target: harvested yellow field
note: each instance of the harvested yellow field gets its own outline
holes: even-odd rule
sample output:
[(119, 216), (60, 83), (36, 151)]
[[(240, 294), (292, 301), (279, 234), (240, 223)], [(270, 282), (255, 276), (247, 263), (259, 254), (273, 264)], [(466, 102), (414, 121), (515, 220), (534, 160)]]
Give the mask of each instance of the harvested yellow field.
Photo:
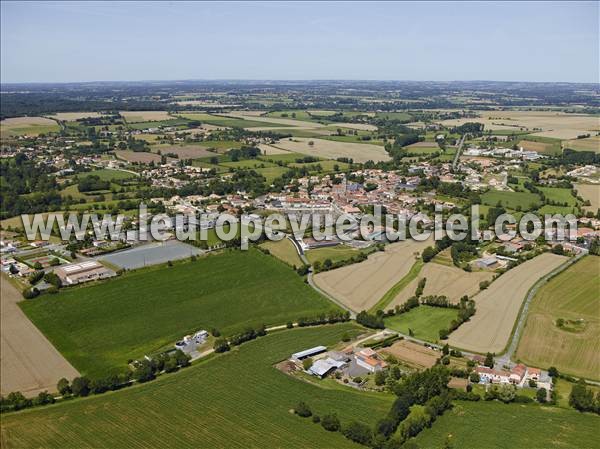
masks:
[(369, 124), (359, 123), (335, 123), (330, 126), (336, 126), (336, 127), (353, 129), (358, 130), (371, 131), (375, 131), (378, 129), (377, 126)]
[(96, 118), (101, 116), (101, 114), (97, 112), (61, 112), (48, 116), (54, 119), (62, 121), (75, 121), (79, 119), (88, 118)]
[(114, 152), (118, 159), (124, 160), (130, 163), (135, 163), (148, 164), (151, 162), (160, 163), (161, 159), (161, 156), (155, 153), (145, 152), (136, 152), (129, 150), (118, 150)]
[(365, 261), (314, 275), (316, 285), (354, 311), (368, 310), (378, 302), (384, 294), (407, 274), (424, 248), (430, 245), (431, 241), (418, 242), (411, 239), (403, 242), (398, 242), (386, 246), (385, 251), (373, 254)]
[(154, 121), (169, 120), (174, 118), (169, 115), (167, 111), (120, 111), (121, 116), (125, 118), (128, 123), (133, 123), (150, 121)]
[(575, 184), (575, 188), (579, 196), (580, 196), (585, 200), (589, 200), (591, 204), (590, 206), (583, 206), (584, 210), (589, 211), (596, 212), (600, 207), (600, 184)]
[(392, 308), (397, 305), (402, 304), (413, 295), (421, 279), (426, 278), (426, 282), (423, 295), (445, 295), (451, 302), (458, 303), (461, 297), (465, 295), (472, 296), (479, 292), (479, 283), (483, 281), (491, 281), (494, 273), (481, 271), (479, 272), (467, 272), (454, 266), (447, 266), (432, 262), (425, 264), (416, 279), (412, 281), (397, 295), (388, 308)]
[(445, 126), (457, 126), (469, 122), (477, 122), (485, 124), (485, 130), (500, 130), (531, 131), (533, 135), (561, 139), (574, 139), (579, 135), (600, 130), (600, 118), (595, 116), (583, 114), (575, 114), (551, 111), (478, 111), (479, 118), (464, 118), (440, 121)]
[(405, 340), (401, 340), (396, 342), (392, 345), (386, 348), (382, 349), (382, 353), (390, 355), (394, 357), (405, 364), (415, 368), (422, 369), (430, 368), (435, 365), (437, 360), (440, 356), (440, 353), (432, 349), (411, 341)]
[(273, 146), (288, 151), (301, 153), (326, 159), (336, 159), (341, 157), (353, 159), (356, 162), (363, 163), (369, 160), (376, 162), (389, 160), (391, 158), (382, 146), (371, 144), (342, 142), (326, 140), (315, 138), (302, 138), (298, 137), (291, 140), (281, 140)]
[(60, 130), (60, 128), (56, 121), (43, 117), (15, 117), (0, 121), (0, 134), (4, 137), (9, 137), (23, 135), (36, 136), (40, 134), (51, 132), (56, 132)]
[(593, 136), (588, 138), (570, 140), (563, 142), (563, 148), (569, 148), (574, 150), (583, 151), (593, 151), (600, 154), (600, 136)]
[(474, 316), (451, 334), (448, 341), (451, 346), (471, 351), (482, 353), (490, 352), (499, 354), (504, 350), (508, 343), (522, 304), (529, 290), (539, 279), (565, 262), (568, 258), (549, 253), (545, 253), (508, 271), (493, 282), (490, 287), (475, 296), (476, 312)]
[(553, 148), (552, 144), (542, 142), (538, 142), (527, 140), (522, 140), (517, 144), (521, 147), (526, 151), (535, 151), (539, 153), (552, 152), (552, 148)]
[(58, 380), (62, 378), (72, 379), (80, 374), (54, 347), (23, 313), (17, 303), (23, 299), (19, 292), (3, 274), (0, 281), (1, 319), (0, 384), (0, 391), (3, 396), (11, 392), (18, 391), (29, 397), (34, 396), (43, 391), (55, 391)]
[(292, 119), (269, 117), (258, 116), (249, 114), (250, 111), (234, 111), (227, 114), (221, 114), (226, 117), (247, 119), (258, 122), (264, 122), (268, 124), (274, 124), (288, 125), (291, 127), (302, 127), (307, 129), (320, 128), (326, 126), (322, 124), (306, 121)]

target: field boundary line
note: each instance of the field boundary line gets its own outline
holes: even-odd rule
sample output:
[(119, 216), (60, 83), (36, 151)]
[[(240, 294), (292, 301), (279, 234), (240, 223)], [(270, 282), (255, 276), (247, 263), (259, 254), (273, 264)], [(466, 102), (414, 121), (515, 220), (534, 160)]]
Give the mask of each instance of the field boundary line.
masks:
[(581, 253), (576, 256), (567, 260), (562, 264), (536, 281), (532, 287), (528, 291), (520, 308), (518, 317), (514, 324), (509, 341), (503, 350), (500, 354), (501, 358), (506, 359), (510, 363), (517, 349), (521, 334), (525, 326), (527, 320), (529, 305), (541, 287), (551, 280), (553, 278), (578, 261), (588, 253)]
[(370, 313), (374, 313), (378, 310), (384, 310), (403, 289), (407, 287), (412, 280), (416, 279), (425, 264), (422, 259), (418, 259), (411, 267), (408, 273), (405, 275), (385, 293), (379, 301), (373, 306), (369, 310)]

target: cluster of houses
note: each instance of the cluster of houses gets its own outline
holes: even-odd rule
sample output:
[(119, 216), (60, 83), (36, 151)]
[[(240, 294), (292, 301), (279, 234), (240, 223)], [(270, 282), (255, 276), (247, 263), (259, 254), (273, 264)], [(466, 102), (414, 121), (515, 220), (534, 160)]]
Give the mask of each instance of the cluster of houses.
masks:
[(481, 365), (476, 367), (475, 371), (479, 376), (481, 384), (512, 384), (518, 387), (528, 386), (529, 382), (535, 382), (538, 388), (545, 387), (549, 392), (552, 388), (552, 382), (548, 379), (543, 378), (541, 370), (537, 368), (528, 367), (522, 364), (517, 364), (509, 370), (500, 370)]

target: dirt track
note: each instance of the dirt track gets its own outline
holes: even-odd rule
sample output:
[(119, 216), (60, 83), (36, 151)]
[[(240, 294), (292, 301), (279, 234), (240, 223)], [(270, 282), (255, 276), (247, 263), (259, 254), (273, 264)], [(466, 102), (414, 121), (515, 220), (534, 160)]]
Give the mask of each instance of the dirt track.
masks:
[(448, 342), (452, 346), (471, 351), (482, 353), (490, 352), (495, 353), (501, 353), (508, 343), (522, 304), (530, 288), (542, 277), (566, 261), (567, 257), (545, 253), (510, 270), (494, 281), (487, 290), (483, 291), (475, 296), (476, 312), (474, 316), (451, 334)]
[(1, 286), (0, 295), (1, 306), (0, 311), (1, 330), (0, 363), (0, 386), (1, 394), (5, 395), (13, 391), (20, 391), (27, 396), (34, 396), (45, 389), (51, 392), (56, 391), (57, 381), (63, 377), (70, 379), (80, 375), (70, 364), (52, 345), (45, 337), (29, 320), (16, 303), (22, 299), (20, 294), (3, 274), (0, 281)]
[(432, 241), (418, 242), (411, 239), (403, 242), (399, 242), (387, 246), (386, 250), (372, 255), (365, 261), (318, 274), (314, 277), (316, 285), (355, 311), (367, 310), (378, 302), (386, 292), (408, 273), (415, 261), (415, 255), (431, 244)]

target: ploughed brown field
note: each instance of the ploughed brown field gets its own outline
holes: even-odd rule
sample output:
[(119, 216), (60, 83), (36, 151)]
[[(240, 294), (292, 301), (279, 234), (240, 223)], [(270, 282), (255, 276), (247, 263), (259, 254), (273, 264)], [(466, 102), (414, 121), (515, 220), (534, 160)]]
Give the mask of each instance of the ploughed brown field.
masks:
[(386, 348), (382, 349), (382, 352), (393, 356), (405, 364), (415, 368), (423, 369), (432, 367), (436, 364), (436, 360), (440, 357), (440, 353), (430, 348), (428, 348), (420, 344), (405, 340), (401, 340), (396, 342), (392, 345)]

